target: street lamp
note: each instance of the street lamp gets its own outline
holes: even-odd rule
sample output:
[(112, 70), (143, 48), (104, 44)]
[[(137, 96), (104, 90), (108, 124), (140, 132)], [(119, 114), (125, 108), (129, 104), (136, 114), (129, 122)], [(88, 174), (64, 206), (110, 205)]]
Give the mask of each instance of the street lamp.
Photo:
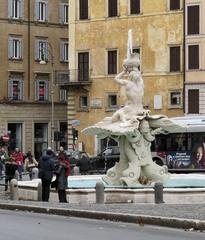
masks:
[(44, 55), (44, 52), (48, 50), (51, 60), (51, 92), (50, 90), (51, 98), (51, 146), (53, 151), (54, 149), (54, 132), (55, 128), (54, 123), (54, 58), (52, 45), (49, 42), (48, 45), (48, 49), (47, 46), (42, 46), (41, 44), (41, 48), (40, 50), (41, 54), (41, 58), (40, 63), (41, 65), (45, 65), (46, 63)]

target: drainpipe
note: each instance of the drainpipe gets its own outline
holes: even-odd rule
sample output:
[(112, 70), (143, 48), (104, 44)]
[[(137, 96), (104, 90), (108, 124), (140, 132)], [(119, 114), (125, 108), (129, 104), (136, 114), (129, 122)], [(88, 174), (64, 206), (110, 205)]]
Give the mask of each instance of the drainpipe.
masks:
[(30, 60), (31, 62), (30, 57), (30, 43), (31, 27), (31, 23), (30, 8), (30, 0), (28, 0), (27, 4), (28, 2), (27, 8), (28, 6), (28, 42), (27, 57), (28, 64), (27, 67), (27, 75), (28, 79), (27, 84), (29, 85), (27, 85), (28, 87), (27, 88), (28, 100), (30, 100), (30, 65), (31, 67)]
[(186, 0), (183, 0), (183, 50), (184, 48), (183, 57), (183, 111), (185, 115), (185, 92), (186, 94), (185, 90), (186, 74), (186, 13), (185, 15), (186, 11)]

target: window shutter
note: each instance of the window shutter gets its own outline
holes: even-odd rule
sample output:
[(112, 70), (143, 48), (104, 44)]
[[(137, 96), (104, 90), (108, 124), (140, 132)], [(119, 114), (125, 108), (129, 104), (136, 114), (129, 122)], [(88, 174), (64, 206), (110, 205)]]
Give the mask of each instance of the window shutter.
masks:
[(8, 43), (8, 58), (11, 59), (13, 58), (13, 39), (11, 38), (9, 38)]
[(197, 5), (193, 6), (188, 6), (188, 35), (195, 34), (199, 34), (199, 6)]
[(188, 92), (188, 113), (190, 113), (194, 114), (194, 113), (198, 114), (199, 112), (199, 90), (197, 89), (189, 89)]
[(59, 15), (59, 21), (62, 25), (64, 22), (64, 4), (62, 3), (60, 4)]
[(140, 0), (130, 0), (130, 14), (140, 14)]
[(60, 61), (64, 61), (64, 43), (62, 40), (60, 43)]
[(36, 80), (35, 83), (35, 100), (39, 100), (39, 80)]
[(9, 98), (13, 98), (13, 80), (8, 80), (8, 96)]
[(22, 59), (23, 59), (23, 40), (21, 39), (19, 39), (19, 58)]
[(64, 7), (64, 20), (67, 25), (69, 21), (69, 6), (67, 3)]
[(40, 58), (39, 45), (39, 40), (36, 40), (35, 45), (35, 60), (39, 60)]
[(84, 20), (82, 19), (88, 19), (88, 0), (79, 0), (79, 8), (80, 14), (79, 12), (80, 19)]
[(180, 0), (170, 0), (170, 10), (176, 10), (180, 9)]
[(23, 98), (24, 92), (24, 87), (23, 80), (20, 80), (19, 83), (20, 92), (19, 95), (19, 100), (23, 100), (24, 96)]
[[(44, 50), (45, 54), (45, 60), (48, 61), (49, 55), (49, 45), (47, 41), (45, 41), (44, 44), (45, 52)], [(50, 58), (52, 57), (51, 55)]]
[(117, 51), (115, 50), (113, 51), (108, 51), (108, 74), (116, 74), (117, 72)]
[(65, 61), (68, 62), (69, 60), (69, 46), (68, 42), (64, 45), (66, 46), (65, 49), (65, 53), (64, 51), (65, 57)]
[(44, 100), (49, 100), (49, 91), (50, 85), (48, 81), (45, 81), (45, 96)]
[(12, 16), (12, 0), (8, 0), (8, 18), (11, 18)]
[(180, 47), (178, 46), (176, 47), (170, 47), (170, 72), (175, 72), (180, 71)]
[(49, 21), (49, 5), (47, 1), (45, 3), (45, 21)]
[(40, 18), (39, 13), (39, 2), (41, 1), (37, 0), (36, 0), (35, 5), (35, 19), (36, 21), (39, 20), (39, 16)]
[(188, 47), (188, 62), (189, 60), (188, 64), (188, 68), (191, 69), (199, 69), (199, 45), (191, 45), (189, 46)]
[(19, 5), (20, 3), (19, 8), (19, 16), (22, 20), (24, 17), (24, 0), (20, 0), (20, 1)]
[(118, 0), (108, 0), (109, 2), (108, 8), (109, 10), (108, 11), (109, 17), (113, 17), (117, 16), (118, 12), (117, 14), (118, 4)]

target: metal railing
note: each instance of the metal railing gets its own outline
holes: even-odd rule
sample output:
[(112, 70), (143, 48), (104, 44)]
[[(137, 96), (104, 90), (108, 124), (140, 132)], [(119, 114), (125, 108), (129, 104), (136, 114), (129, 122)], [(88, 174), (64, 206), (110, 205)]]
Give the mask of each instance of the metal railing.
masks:
[(90, 82), (90, 71), (88, 70), (72, 69), (73, 70), (59, 71), (55, 71), (54, 76), (54, 84), (64, 85), (68, 85), (71, 82), (79, 82), (83, 83)]

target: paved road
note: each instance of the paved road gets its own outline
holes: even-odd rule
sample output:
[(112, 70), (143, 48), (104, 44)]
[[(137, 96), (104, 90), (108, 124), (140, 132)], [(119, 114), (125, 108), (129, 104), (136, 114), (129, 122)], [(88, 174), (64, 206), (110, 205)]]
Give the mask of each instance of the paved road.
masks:
[(189, 232), (182, 230), (171, 229), (159, 227), (147, 226), (140, 226), (135, 224), (121, 223), (116, 223), (104, 221), (83, 219), (50, 215), (11, 211), (0, 210), (0, 227), (1, 239), (6, 240), (37, 240), (54, 240), (58, 239), (63, 240), (78, 240), (87, 239), (92, 240), (96, 239), (100, 240), (109, 239), (116, 240), (125, 239), (134, 240), (138, 239), (143, 240), (169, 240), (173, 239), (182, 240), (204, 240), (204, 234), (199, 232)]
[[(46, 202), (28, 201), (13, 201), (9, 200), (10, 196), (9, 191), (5, 192), (3, 186), (0, 186), (0, 208), (13, 209), (24, 209), (29, 211), (33, 211), (32, 206), (36, 207), (38, 213), (38, 208), (50, 209), (54, 209), (53, 212), (57, 209), (63, 209), (69, 212), (62, 213), (66, 215), (76, 216), (83, 215), (78, 213), (74, 212), (75, 210), (80, 211), (84, 211), (85, 213), (83, 217), (87, 217), (86, 213), (90, 212), (94, 214), (90, 217), (95, 219), (94, 215), (97, 213), (99, 218), (105, 219), (104, 215), (100, 217), (100, 213), (104, 213), (108, 215), (115, 214), (119, 214), (139, 216), (147, 216), (152, 220), (145, 221), (146, 223), (167, 226), (187, 228), (192, 228), (201, 229), (205, 230), (205, 204), (147, 204), (137, 204), (133, 203), (125, 204), (69, 204), (64, 204), (56, 202), (52, 202), (44, 203)], [(151, 217), (159, 218), (163, 220), (156, 223), (156, 219), (151, 219)], [(106, 219), (115, 219), (115, 217), (109, 215)], [(186, 220), (192, 223), (191, 225), (186, 223), (184, 224)], [(198, 220), (202, 220), (199, 223), (202, 224), (200, 228), (198, 224)], [(176, 223), (171, 225), (169, 222)], [(12, 205), (7, 208), (6, 205)], [(176, 221), (176, 219), (180, 219), (180, 221)], [(161, 218), (166, 218), (165, 221)], [(124, 220), (118, 219), (120, 221)], [(31, 209), (28, 207), (31, 206)], [(132, 216), (128, 218), (132, 218)]]

